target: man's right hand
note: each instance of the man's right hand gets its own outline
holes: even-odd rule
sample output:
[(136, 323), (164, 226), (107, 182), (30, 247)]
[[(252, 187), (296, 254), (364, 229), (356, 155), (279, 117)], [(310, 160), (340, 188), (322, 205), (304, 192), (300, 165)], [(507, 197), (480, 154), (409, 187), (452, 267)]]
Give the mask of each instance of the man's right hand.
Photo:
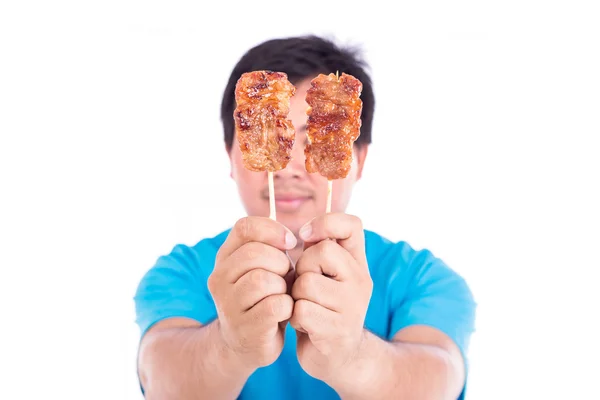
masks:
[(214, 270), (208, 280), (208, 287), (216, 306), (220, 332), (225, 343), (245, 365), (253, 369), (271, 364), (277, 359), (283, 349), (285, 328), (284, 321), (291, 319), (294, 303), (288, 291), (285, 277), (291, 269), (290, 261), (284, 251), (295, 247), (296, 239), (292, 233), (281, 224), (271, 219), (260, 217), (245, 217), (238, 221), (217, 254)]

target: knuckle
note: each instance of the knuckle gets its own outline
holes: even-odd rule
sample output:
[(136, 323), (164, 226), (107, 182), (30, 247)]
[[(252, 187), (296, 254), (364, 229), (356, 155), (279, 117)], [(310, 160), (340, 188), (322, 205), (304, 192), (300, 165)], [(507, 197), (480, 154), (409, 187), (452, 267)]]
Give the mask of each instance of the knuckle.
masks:
[(217, 252), (216, 254), (216, 258), (215, 259), (216, 263), (221, 262), (219, 261), (223, 260), (223, 252), (224, 247), (222, 245)]
[(331, 222), (331, 218), (328, 218), (326, 215), (320, 222), (320, 228), (325, 235), (328, 236), (331, 234), (331, 229), (332, 225)]
[(302, 282), (302, 287), (305, 292), (307, 292), (317, 287), (318, 283), (316, 277), (317, 279), (317, 274), (315, 273), (308, 273), (303, 276), (305, 278)]
[(210, 293), (213, 294), (215, 290), (215, 286), (216, 282), (215, 281), (215, 277), (214, 273), (210, 275), (207, 280), (207, 286), (209, 290)]
[(248, 242), (240, 247), (240, 252), (245, 260), (254, 260), (258, 258), (265, 250), (263, 244), (256, 242)]
[(305, 266), (307, 255), (306, 255), (309, 249), (308, 249), (297, 261), (294, 267), (295, 271), (296, 276), (297, 274), (297, 280), (301, 276), (305, 269)]
[(283, 306), (282, 307), (283, 313), (286, 317), (287, 318), (291, 318), (293, 311), (294, 305), (294, 301), (291, 296), (287, 295), (282, 295), (283, 302)]
[(270, 296), (270, 297), (266, 299), (266, 314), (268, 317), (272, 317), (278, 315), (282, 307), (282, 302), (280, 296)]
[(349, 218), (353, 225), (358, 227), (362, 227), (362, 221), (358, 216), (354, 215), (348, 215)]
[(272, 314), (270, 315), (276, 316), (280, 315), (284, 313), (286, 309), (288, 304), (287, 297), (282, 295), (279, 295), (270, 297), (273, 299), (271, 306), (271, 310)]
[(278, 320), (290, 316), (293, 308), (293, 300), (288, 296), (280, 294), (281, 295), (274, 295), (269, 297), (270, 303), (269, 301), (268, 313), (269, 317), (276, 317)]
[(304, 274), (299, 276), (296, 280), (294, 284), (294, 295), (298, 297), (302, 297), (307, 294), (306, 293), (308, 284), (307, 277), (310, 274)]
[(260, 269), (253, 269), (247, 273), (248, 275), (248, 281), (249, 285), (253, 287), (260, 286), (264, 280), (265, 279), (264, 275), (264, 271)]
[(319, 255), (315, 252), (319, 249), (315, 246), (311, 246), (310, 248), (306, 250), (298, 260), (295, 266), (296, 274), (298, 275), (298, 279), (305, 273), (313, 269), (314, 261), (315, 257)]
[(244, 260), (253, 263), (255, 268), (263, 268), (268, 271), (271, 271), (279, 275), (287, 273), (290, 265), (290, 261), (286, 255), (286, 254), (263, 243), (257, 242), (248, 242), (242, 246), (242, 256)]
[[(227, 250), (225, 245), (221, 245), (217, 251), (215, 258), (215, 269), (228, 258)], [(234, 231), (235, 227), (234, 227), (228, 236), (225, 242), (229, 242), (233, 239), (230, 238), (236, 234), (232, 231)]]
[(307, 278), (308, 280), (308, 272), (307, 274), (303, 274), (298, 277), (295, 283), (298, 287), (298, 290), (301, 292), (305, 292), (305, 291), (308, 284)]
[(370, 293), (371, 293), (374, 287), (374, 283), (371, 277), (369, 276), (365, 279), (366, 283), (365, 286), (368, 288), (369, 292)]
[(258, 269), (253, 271), (254, 272), (252, 280), (253, 287), (257, 288), (261, 293), (266, 293), (277, 284), (277, 282), (274, 275), (262, 269)]
[(290, 258), (282, 251), (276, 250), (276, 257), (274, 257), (274, 261), (278, 263), (276, 264), (282, 268), (282, 269), (287, 271), (291, 264)]
[(308, 309), (306, 317), (315, 322), (319, 324), (326, 322), (323, 319), (321, 314), (316, 307), (312, 306), (308, 308)]
[(325, 259), (332, 255), (335, 250), (335, 248), (337, 245), (334, 241), (330, 240), (322, 240), (317, 246), (318, 253), (321, 258), (325, 258)]
[(294, 311), (300, 320), (306, 319), (309, 315), (310, 311), (309, 309), (309, 305), (308, 301), (304, 300), (298, 300), (295, 304), (295, 309)]
[(315, 294), (318, 299), (329, 296), (329, 295), (334, 294), (332, 290), (336, 287), (327, 284), (328, 281), (323, 280), (323, 276), (314, 274), (312, 278), (311, 285)]
[(222, 274), (217, 272), (212, 272), (209, 276), (207, 280), (207, 287), (212, 297), (219, 297), (222, 292), (223, 292), (225, 281)]
[(237, 221), (234, 228), (236, 232), (237, 235), (242, 239), (247, 240), (251, 237), (252, 231), (252, 223), (249, 217), (243, 217)]
[(321, 242), (322, 251), (325, 252), (331, 252), (335, 251), (338, 247), (339, 246), (336, 241), (332, 240), (325, 240)]
[(311, 250), (310, 252), (304, 261), (304, 265), (302, 271), (304, 273), (308, 272), (312, 272), (320, 274), (323, 273), (323, 267), (326, 265), (331, 264), (332, 254), (333, 254), (329, 248), (332, 243), (325, 243), (330, 241), (328, 240), (319, 243), (313, 246), (307, 250)]
[(256, 291), (255, 282), (255, 270), (251, 270), (242, 276), (234, 286), (236, 287), (236, 292), (241, 298), (244, 294), (253, 293)]

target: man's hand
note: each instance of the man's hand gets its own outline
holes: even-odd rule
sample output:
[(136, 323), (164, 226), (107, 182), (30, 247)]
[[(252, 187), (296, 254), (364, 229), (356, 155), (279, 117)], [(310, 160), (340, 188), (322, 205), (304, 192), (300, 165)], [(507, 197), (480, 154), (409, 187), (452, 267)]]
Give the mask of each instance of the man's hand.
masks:
[(313, 220), (300, 231), (300, 236), (305, 242), (305, 250), (296, 265), (296, 279), (292, 288), (292, 296), (295, 301), (294, 310), (290, 323), (298, 332), (297, 356), (302, 367), (311, 376), (326, 381), (329, 376), (351, 361), (358, 351), (364, 336), (364, 322), (373, 287), (366, 259), (363, 228), (361, 221), (355, 217), (344, 214), (328, 214)]
[(247, 217), (238, 221), (217, 254), (214, 270), (208, 280), (208, 288), (214, 300), (218, 315), (219, 330), (226, 345), (249, 368), (254, 369), (273, 363), (281, 353), (284, 341), (285, 322), (292, 316), (293, 301), (288, 292), (285, 277), (290, 270), (290, 262), (283, 250), (295, 248), (296, 239), (292, 233), (279, 223), (268, 218), (254, 217)]

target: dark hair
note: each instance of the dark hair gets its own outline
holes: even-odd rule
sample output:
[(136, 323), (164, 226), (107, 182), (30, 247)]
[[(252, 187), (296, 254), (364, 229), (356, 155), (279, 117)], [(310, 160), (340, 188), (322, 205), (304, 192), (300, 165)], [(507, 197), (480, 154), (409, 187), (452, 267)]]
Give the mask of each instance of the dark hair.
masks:
[(320, 73), (329, 74), (338, 71), (340, 75), (344, 73), (354, 76), (362, 82), (363, 86), (361, 97), (363, 104), (361, 117), (362, 123), (360, 136), (355, 142), (358, 146), (371, 143), (371, 133), (374, 108), (374, 97), (371, 79), (365, 69), (369, 67), (361, 58), (357, 49), (351, 48), (343, 48), (324, 38), (311, 35), (306, 36), (276, 39), (266, 41), (246, 52), (234, 68), (231, 74), (224, 93), (221, 105), (221, 118), (224, 130), (224, 138), (227, 150), (231, 150), (234, 137), (234, 123), (233, 114), (235, 107), (235, 87), (238, 79), (243, 73), (258, 70), (272, 70), (286, 73), (290, 82), (295, 85), (306, 79), (312, 79)]

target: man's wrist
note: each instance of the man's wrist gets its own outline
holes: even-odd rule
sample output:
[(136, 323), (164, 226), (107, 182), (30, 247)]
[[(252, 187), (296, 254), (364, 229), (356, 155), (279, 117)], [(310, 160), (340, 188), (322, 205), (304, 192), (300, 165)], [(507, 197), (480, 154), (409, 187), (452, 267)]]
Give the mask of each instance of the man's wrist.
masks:
[(363, 328), (361, 340), (359, 345), (355, 353), (343, 367), (334, 372), (326, 382), (339, 394), (344, 398), (361, 398), (360, 392), (368, 388), (374, 388), (378, 380), (378, 374), (380, 374), (382, 363), (385, 364), (385, 348), (381, 345), (386, 345), (386, 343)]
[(211, 325), (212, 332), (211, 333), (212, 341), (217, 351), (219, 361), (217, 367), (223, 376), (234, 378), (238, 378), (242, 377), (246, 379), (256, 370), (245, 363), (240, 357), (226, 342), (222, 334), (220, 324), (217, 318)]

